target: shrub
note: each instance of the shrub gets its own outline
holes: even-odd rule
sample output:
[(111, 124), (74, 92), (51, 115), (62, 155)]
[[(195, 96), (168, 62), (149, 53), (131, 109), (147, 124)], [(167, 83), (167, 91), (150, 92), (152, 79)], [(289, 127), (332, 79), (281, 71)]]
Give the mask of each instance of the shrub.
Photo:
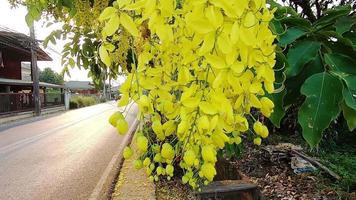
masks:
[(71, 98), (70, 103), (70, 109), (74, 109), (89, 106), (94, 105), (98, 103), (98, 102), (95, 97), (85, 96), (75, 96)]
[[(350, 14), (352, 11), (350, 6), (338, 7), (329, 10), (319, 19), (312, 23), (289, 8), (280, 6), (275, 4), (277, 11), (274, 13), (275, 17), (271, 22), (271, 29), (279, 36), (277, 37), (278, 43), (277, 64), (284, 64), (285, 67), (276, 74), (277, 79), (284, 80), (286, 81), (281, 81), (285, 89), (279, 93), (270, 95), (276, 105), (275, 111), (270, 118), (272, 122), (275, 126), (279, 127), (286, 110), (292, 105), (297, 106), (298, 112), (298, 121), (302, 128), (302, 135), (311, 147), (316, 147), (321, 140), (325, 129), (329, 127), (330, 123), (334, 120), (342, 113), (348, 125), (350, 132), (356, 128), (356, 63), (354, 58), (356, 54), (355, 27), (355, 17)], [(298, 102), (302, 102), (301, 106)]]

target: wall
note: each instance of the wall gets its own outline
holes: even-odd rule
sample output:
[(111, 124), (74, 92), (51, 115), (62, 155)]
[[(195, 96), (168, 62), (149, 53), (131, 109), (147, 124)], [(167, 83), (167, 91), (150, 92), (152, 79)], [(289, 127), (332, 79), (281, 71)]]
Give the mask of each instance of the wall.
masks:
[(0, 67), (0, 78), (14, 79), (21, 80), (22, 77), (21, 72), (21, 61), (26, 60), (21, 52), (8, 48), (0, 49), (1, 53), (2, 51), (2, 56), (4, 67)]

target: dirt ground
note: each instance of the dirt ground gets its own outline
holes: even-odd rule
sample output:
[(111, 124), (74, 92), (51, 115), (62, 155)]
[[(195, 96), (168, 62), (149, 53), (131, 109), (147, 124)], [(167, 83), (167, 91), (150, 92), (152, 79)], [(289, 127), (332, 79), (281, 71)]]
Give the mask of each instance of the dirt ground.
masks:
[(253, 182), (259, 186), (263, 196), (266, 199), (283, 199), (318, 200), (347, 199), (345, 194), (337, 191), (331, 187), (327, 187), (334, 181), (329, 177), (324, 177), (316, 173), (310, 174), (302, 174), (298, 175), (294, 173), (290, 166), (290, 158), (283, 158), (279, 160), (271, 160), (270, 156), (266, 154), (263, 150), (255, 149), (247, 147), (247, 152), (237, 161), (233, 162), (234, 165)]
[[(259, 186), (263, 199), (290, 200), (334, 200), (345, 199), (356, 200), (356, 196), (355, 193), (347, 193), (339, 191), (332, 187), (333, 179), (323, 172), (319, 171), (298, 175), (294, 173), (290, 166), (290, 158), (286, 157), (283, 157), (279, 159), (271, 159), (270, 155), (260, 148), (252, 147), (247, 146), (242, 157), (234, 161), (230, 161), (231, 165), (238, 170), (252, 182)], [(171, 181), (162, 180), (156, 183), (156, 196), (158, 200), (170, 200), (183, 199), (192, 200), (196, 199), (192, 190), (187, 186), (181, 184), (179, 179), (175, 179)]]

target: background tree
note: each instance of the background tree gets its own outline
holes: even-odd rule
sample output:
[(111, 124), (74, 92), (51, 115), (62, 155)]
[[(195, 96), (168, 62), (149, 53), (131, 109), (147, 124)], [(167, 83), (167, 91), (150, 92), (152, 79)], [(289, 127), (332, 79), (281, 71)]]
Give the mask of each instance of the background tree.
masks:
[(55, 84), (62, 85), (64, 82), (64, 77), (60, 74), (52, 70), (52, 69), (48, 67), (43, 70), (43, 71), (41, 70), (39, 74), (39, 80), (42, 82), (50, 83)]
[(302, 17), (306, 18), (311, 21), (309, 22), (314, 22), (318, 19), (325, 15), (327, 10), (339, 6), (351, 5), (352, 9), (354, 10), (356, 9), (356, 5), (354, 0), (282, 0), (282, 2), (292, 8), (298, 13), (300, 13)]
[(114, 55), (115, 59), (108, 68), (99, 58), (98, 53), (99, 46), (102, 44), (101, 35), (102, 28), (98, 20), (100, 13), (107, 7), (113, 4), (113, 0), (80, 0), (36, 1), (14, 0), (8, 0), (14, 7), (21, 5), (28, 7), (28, 13), (26, 16), (26, 22), (30, 25), (35, 21), (45, 17), (47, 20), (47, 26), (51, 26), (55, 22), (59, 22), (63, 23), (62, 29), (54, 30), (44, 41), (44, 46), (47, 46), (49, 42), (56, 44), (56, 40), (65, 40), (69, 41), (64, 46), (62, 53), (62, 60), (63, 72), (70, 76), (70, 69), (76, 67), (83, 68), (89, 71), (88, 76), (92, 78), (94, 84), (98, 87), (104, 83), (103, 77), (114, 79), (122, 72), (121, 68), (126, 68), (126, 63), (128, 51), (127, 38), (128, 37), (124, 30), (115, 36), (122, 38), (121, 42), (117, 42), (110, 47), (109, 55)]

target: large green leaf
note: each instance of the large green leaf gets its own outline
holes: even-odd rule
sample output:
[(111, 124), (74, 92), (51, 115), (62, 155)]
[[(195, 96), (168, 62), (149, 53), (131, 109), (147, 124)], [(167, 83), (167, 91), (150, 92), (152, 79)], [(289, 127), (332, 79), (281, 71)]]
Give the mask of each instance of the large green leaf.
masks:
[(356, 23), (356, 21), (355, 17), (350, 16), (347, 16), (343, 17), (337, 20), (334, 26), (335, 26), (336, 30), (337, 33), (341, 35), (345, 33), (346, 32), (350, 31), (351, 27)]
[(342, 79), (344, 80), (346, 84), (349, 89), (354, 90), (356, 91), (356, 74), (355, 76), (352, 75), (348, 76), (347, 76)]
[(348, 76), (350, 74), (356, 75), (356, 63), (355, 59), (353, 59), (347, 56), (339, 54), (331, 53), (333, 54), (325, 54), (324, 59), (325, 57), (325, 62), (329, 65), (332, 70), (335, 71), (342, 73), (344, 76)]
[(303, 130), (303, 136), (311, 147), (315, 147), (320, 141), (322, 137), (322, 132), (329, 126), (330, 122), (336, 118), (340, 112), (339, 104), (343, 100), (342, 95), (342, 88), (343, 90), (342, 82), (337, 78), (333, 76), (326, 72), (322, 72), (324, 73), (319, 73), (312, 76), (306, 80), (301, 89), (301, 93), (306, 96), (306, 100), (301, 107), (298, 114), (298, 120)]
[[(331, 41), (323, 41), (323, 47), (326, 47), (324, 48), (329, 49), (329, 52), (337, 53), (338, 54), (342, 54), (352, 58), (355, 57), (356, 57), (356, 51), (354, 51), (353, 47), (347, 46), (339, 42), (334, 42), (330, 40)], [(345, 35), (349, 33), (345, 33), (344, 36), (345, 39)], [(355, 45), (352, 45), (356, 47), (356, 42)]]
[(344, 88), (343, 91), (343, 96), (348, 107), (352, 108), (352, 109), (356, 110), (356, 91), (352, 90), (348, 88)]
[(279, 45), (284, 46), (285, 46), (293, 42), (297, 39), (301, 37), (307, 33), (306, 31), (297, 27), (290, 27), (292, 28), (288, 28), (288, 29), (285, 33), (281, 35), (279, 41)]
[(343, 7), (339, 7), (328, 11), (327, 10), (326, 15), (325, 15), (314, 23), (314, 27), (317, 29), (321, 28), (322, 27), (326, 26), (330, 24), (333, 24), (335, 21), (336, 20), (343, 16), (347, 16), (350, 12), (351, 11), (351, 7), (349, 6), (341, 6)]
[(275, 93), (267, 95), (274, 103), (275, 107), (274, 106), (274, 111), (271, 115), (269, 119), (275, 126), (279, 128), (280, 126), (281, 119), (284, 117), (285, 113), (285, 109), (283, 106), (283, 99), (286, 94), (286, 90), (283, 90), (283, 91), (279, 93)]
[[(276, 62), (274, 67), (275, 73), (275, 82), (277, 86), (277, 88), (283, 85), (286, 78), (284, 72), (287, 67), (288, 67), (288, 63), (286, 58), (284, 54), (281, 52), (276, 52), (276, 59), (275, 57)], [(277, 48), (279, 48), (278, 46)]]
[(353, 109), (349, 107), (344, 103), (341, 104), (341, 105), (343, 113), (343, 115), (345, 119), (347, 122), (348, 127), (350, 131), (353, 131), (356, 127), (356, 110)]
[(330, 30), (324, 31), (325, 30), (317, 32), (318, 36), (322, 36), (324, 37), (323, 39), (324, 44), (326, 40), (335, 41), (335, 43), (339, 43), (343, 45), (344, 46), (348, 46), (352, 48), (354, 46), (351, 40), (339, 34), (335, 31)]
[(284, 24), (285, 24), (289, 27), (297, 27), (302, 28), (306, 30), (311, 30), (312, 26), (312, 25), (309, 20), (302, 18), (298, 16), (290, 16), (292, 17), (288, 17), (281, 19), (281, 23)]
[(296, 102), (300, 96), (300, 89), (306, 79), (313, 75), (317, 73), (323, 72), (324, 70), (323, 64), (321, 59), (319, 55), (313, 61), (309, 62), (297, 76), (289, 78), (286, 80), (285, 84), (287, 92), (286, 96), (284, 98), (284, 105), (287, 106), (298, 102)]
[(274, 34), (279, 35), (283, 34), (285, 32), (284, 28), (281, 23), (281, 22), (277, 20), (274, 17), (270, 22), (270, 26), (269, 26), (271, 30)]
[(298, 42), (294, 47), (290, 49), (287, 55), (287, 59), (289, 64), (289, 66), (286, 71), (287, 77), (292, 77), (298, 75), (305, 65), (306, 64), (314, 59), (318, 53), (319, 50), (321, 46), (320, 42), (314, 41), (305, 40), (305, 41)]
[(356, 33), (354, 32), (346, 32), (348, 33), (344, 33), (343, 36), (348, 39), (352, 42), (355, 47), (356, 43)]

